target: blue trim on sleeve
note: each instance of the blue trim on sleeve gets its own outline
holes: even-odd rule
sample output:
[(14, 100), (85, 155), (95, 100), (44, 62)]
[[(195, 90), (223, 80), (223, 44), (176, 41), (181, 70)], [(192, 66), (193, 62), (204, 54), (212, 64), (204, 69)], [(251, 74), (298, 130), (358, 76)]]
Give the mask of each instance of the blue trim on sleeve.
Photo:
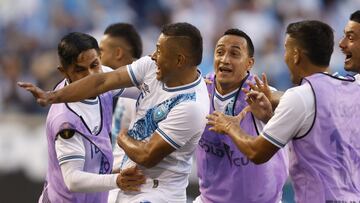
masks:
[(136, 79), (134, 72), (133, 72), (131, 64), (130, 64), (127, 66), (130, 74), (130, 77), (133, 83), (137, 86), (139, 86), (140, 85), (138, 81)]
[(158, 131), (160, 133), (160, 137), (161, 136), (167, 140), (173, 147), (177, 148), (177, 149), (181, 147), (180, 145), (179, 145), (168, 136), (159, 128), (155, 131)]
[(81, 103), (89, 105), (94, 105), (98, 104), (98, 99), (94, 100), (84, 100), (80, 101)]
[(260, 133), (262, 134), (264, 138), (276, 146), (280, 148), (284, 147), (286, 145), (278, 141), (274, 138), (272, 137), (268, 134), (264, 132)]
[(118, 97), (124, 92), (125, 88), (121, 88), (123, 89), (120, 89), (120, 91), (114, 95), (112, 96), (114, 97)]
[(85, 160), (85, 156), (79, 155), (68, 155), (70, 156), (65, 156), (58, 159), (59, 163), (61, 163), (65, 161), (71, 160), (75, 159), (73, 160), (80, 160), (78, 159), (83, 160)]

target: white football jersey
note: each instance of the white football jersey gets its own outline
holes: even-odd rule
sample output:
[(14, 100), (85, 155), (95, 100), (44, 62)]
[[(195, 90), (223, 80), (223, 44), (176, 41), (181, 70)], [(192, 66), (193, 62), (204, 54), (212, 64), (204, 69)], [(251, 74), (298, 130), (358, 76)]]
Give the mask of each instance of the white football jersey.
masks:
[(191, 171), (192, 157), (196, 146), (200, 137), (203, 132), (207, 121), (206, 116), (209, 112), (209, 98), (206, 85), (200, 73), (197, 80), (189, 84), (170, 88), (160, 81), (156, 80), (156, 71), (157, 67), (155, 63), (148, 55), (127, 66), (128, 72), (132, 81), (141, 91), (141, 93), (137, 101), (136, 108), (136, 117), (132, 122), (129, 129), (128, 134), (138, 140), (148, 140), (155, 131), (169, 144), (177, 150), (166, 157), (154, 167), (149, 169), (143, 169), (145, 176), (159, 180), (160, 184), (163, 183), (181, 188), (185, 188), (188, 183), (188, 175)]

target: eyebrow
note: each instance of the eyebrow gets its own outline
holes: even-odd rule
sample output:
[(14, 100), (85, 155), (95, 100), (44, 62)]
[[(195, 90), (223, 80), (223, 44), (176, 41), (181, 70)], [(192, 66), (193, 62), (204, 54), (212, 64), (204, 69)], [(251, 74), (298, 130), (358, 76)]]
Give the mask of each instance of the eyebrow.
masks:
[(356, 34), (353, 30), (347, 31), (344, 30), (344, 33), (347, 34)]
[[(86, 67), (76, 64), (75, 63), (75, 68), (79, 68), (86, 69)], [(98, 62), (98, 59), (94, 59), (90, 64), (91, 65), (95, 63), (96, 62)]]
[[(241, 50), (240, 46), (235, 45), (231, 45), (231, 48), (235, 48)], [(215, 47), (217, 48), (226, 46), (224, 44), (220, 44)]]

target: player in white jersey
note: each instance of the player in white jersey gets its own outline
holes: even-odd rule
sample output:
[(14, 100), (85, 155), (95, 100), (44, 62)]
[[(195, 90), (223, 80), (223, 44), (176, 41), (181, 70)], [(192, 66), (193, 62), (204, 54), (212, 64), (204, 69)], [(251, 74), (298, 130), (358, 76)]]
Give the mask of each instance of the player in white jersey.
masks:
[(118, 143), (124, 150), (129, 158), (142, 167), (144, 174), (151, 178), (139, 193), (127, 194), (125, 199), (119, 201), (124, 202), (186, 202), (186, 188), (191, 167), (191, 158), (199, 138), (203, 131), (206, 124), (205, 117), (209, 110), (209, 99), (205, 83), (197, 69), (202, 59), (202, 38), (198, 29), (187, 23), (176, 23), (164, 26), (158, 40), (155, 53), (151, 57), (144, 57), (127, 67), (123, 67), (109, 73), (92, 75), (76, 82), (58, 91), (46, 92), (29, 83), (18, 83), (32, 93), (40, 104), (45, 105), (53, 103), (76, 101), (86, 98), (114, 89), (136, 85), (141, 89), (142, 93), (138, 100), (136, 121), (128, 133), (123, 133), (119, 136)]

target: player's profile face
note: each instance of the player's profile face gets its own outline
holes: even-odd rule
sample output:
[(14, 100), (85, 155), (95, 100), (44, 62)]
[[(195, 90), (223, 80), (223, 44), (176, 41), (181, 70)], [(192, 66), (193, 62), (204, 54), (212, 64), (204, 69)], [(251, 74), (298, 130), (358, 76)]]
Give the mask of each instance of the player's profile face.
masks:
[(100, 58), (96, 50), (94, 49), (90, 49), (83, 52), (81, 52), (77, 58), (77, 61), (74, 63), (65, 68), (63, 68), (61, 72), (72, 82), (79, 80), (91, 74), (98, 73), (102, 72), (101, 71), (101, 67)]
[(152, 58), (155, 62), (157, 65), (156, 74), (157, 80), (164, 82), (171, 80), (171, 78), (175, 78), (174, 75), (176, 75), (176, 69), (174, 68), (176, 64), (176, 56), (174, 48), (175, 47), (171, 44), (175, 42), (165, 35), (161, 34), (156, 45), (156, 49), (154, 53), (152, 54)]
[(342, 39), (341, 39), (339, 43), (339, 47), (340, 47), (345, 56), (344, 65), (345, 70), (349, 71), (360, 72), (360, 23), (353, 21), (349, 21), (346, 26), (344, 30), (344, 35)]
[(253, 57), (249, 57), (248, 52), (247, 43), (245, 39), (239, 36), (235, 35), (225, 35), (219, 39), (216, 45), (214, 53), (214, 68), (216, 76), (216, 80), (221, 84), (228, 84), (239, 85), (243, 79), (247, 75), (247, 71), (251, 69), (254, 62)]
[(295, 50), (296, 48), (295, 43), (295, 39), (292, 38), (287, 34), (285, 38), (285, 42), (284, 45), (285, 47), (284, 60), (290, 72), (290, 76), (293, 83), (294, 84), (298, 84), (300, 81), (301, 77), (298, 73), (298, 68), (295, 67), (296, 54), (298, 54)]

